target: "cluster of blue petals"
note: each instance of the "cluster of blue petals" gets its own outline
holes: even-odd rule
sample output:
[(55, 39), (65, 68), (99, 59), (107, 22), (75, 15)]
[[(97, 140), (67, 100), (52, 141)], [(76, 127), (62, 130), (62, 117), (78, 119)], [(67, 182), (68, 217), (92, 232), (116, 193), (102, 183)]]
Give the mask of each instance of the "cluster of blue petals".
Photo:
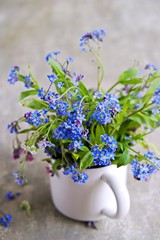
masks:
[(12, 123), (7, 125), (7, 127), (9, 130), (11, 134), (15, 134), (18, 133), (19, 128), (20, 128), (17, 121), (16, 121), (12, 122)]
[(154, 105), (154, 108), (152, 110), (152, 114), (155, 114), (153, 115), (160, 113), (160, 87), (158, 87), (156, 91), (155, 90), (154, 95), (152, 101)]
[(114, 160), (115, 156), (115, 154), (117, 147), (117, 143), (115, 139), (111, 136), (109, 136), (106, 134), (105, 134), (101, 136), (102, 142), (105, 143), (105, 147), (101, 148), (98, 147), (98, 145), (92, 146), (91, 150), (93, 158), (94, 165), (105, 166), (111, 165), (111, 160)]
[(137, 159), (133, 159), (131, 163), (132, 168), (131, 169), (132, 172), (135, 179), (144, 181), (148, 180), (148, 179), (152, 174), (157, 172), (159, 170), (156, 167), (160, 168), (160, 160), (156, 157), (155, 157), (153, 152), (148, 151), (148, 152), (144, 154), (145, 158), (146, 158), (151, 162), (144, 163), (140, 163)]
[(8, 78), (8, 82), (12, 85), (13, 85), (18, 81), (18, 77), (19, 67), (17, 66), (15, 66), (11, 68)]
[[(71, 143), (69, 145), (69, 149), (75, 151), (75, 152), (83, 146), (83, 144), (81, 140), (84, 136), (86, 139), (88, 132), (86, 129), (85, 130), (82, 123), (85, 118), (85, 117), (81, 110), (79, 109), (76, 110), (68, 112), (68, 119), (60, 124), (53, 132), (53, 137), (58, 140), (62, 139), (66, 139), (71, 140)], [(73, 107), (74, 109), (74, 106)]]
[(42, 109), (41, 111), (36, 110), (32, 112), (28, 112), (23, 116), (26, 118), (27, 122), (28, 123), (37, 127), (38, 126), (39, 126), (43, 123), (47, 123), (48, 121), (48, 117), (46, 115), (47, 111), (46, 109)]
[(14, 171), (12, 175), (15, 177), (15, 183), (17, 183), (19, 185), (23, 185), (27, 183), (28, 182), (26, 178), (26, 177), (23, 176), (19, 173), (21, 172), (16, 171), (15, 173)]
[(80, 40), (80, 46), (82, 47), (82, 51), (84, 52), (86, 51), (85, 47), (88, 43), (89, 40), (92, 40), (96, 42), (102, 42), (104, 38), (106, 35), (106, 31), (103, 29), (98, 29), (100, 30), (95, 30), (91, 32), (88, 32), (83, 35)]
[(55, 147), (55, 144), (52, 143), (44, 138), (45, 139), (43, 139), (37, 143), (39, 143), (39, 146), (46, 148), (47, 147)]
[(157, 71), (160, 69), (158, 67), (153, 64), (147, 64), (145, 67), (146, 71), (147, 69)]
[(10, 191), (6, 193), (6, 199), (10, 201), (11, 200), (13, 200), (17, 197), (21, 195), (21, 193), (19, 192), (14, 193), (11, 191)]
[(33, 81), (31, 79), (31, 75), (26, 75), (24, 78), (24, 84), (26, 88), (31, 88), (33, 84)]
[[(48, 103), (48, 106), (50, 110), (55, 111), (57, 115), (62, 116), (68, 116), (68, 111), (67, 111), (69, 107), (69, 104), (65, 101), (59, 98), (58, 99), (58, 94), (54, 92), (48, 91), (45, 95), (45, 92), (43, 88), (42, 88), (38, 90), (38, 95), (41, 99), (47, 103)], [(62, 85), (59, 87), (63, 86), (63, 82)]]
[(12, 220), (12, 216), (10, 214), (6, 214), (2, 217), (0, 217), (0, 223), (3, 227), (8, 228), (10, 223)]
[(47, 75), (48, 78), (51, 83), (54, 83), (55, 80), (57, 80), (57, 76), (54, 74), (50, 74), (52, 75)]
[(75, 85), (79, 82), (83, 80), (84, 79), (84, 75), (80, 74), (78, 74), (74, 72), (73, 75), (72, 79)]
[(112, 119), (114, 118), (117, 113), (121, 111), (121, 107), (120, 107), (118, 98), (115, 95), (107, 93), (107, 95), (106, 93), (102, 102), (97, 102), (97, 104), (94, 112), (92, 116), (92, 118), (96, 120), (101, 124), (106, 124), (111, 123)]
[(157, 89), (154, 93), (154, 97), (152, 101), (156, 106), (159, 106), (160, 104), (160, 87), (158, 88)]
[(71, 177), (73, 181), (79, 184), (81, 184), (85, 183), (88, 178), (88, 175), (85, 173), (80, 173), (76, 171), (74, 166), (73, 165), (71, 166), (66, 168), (63, 172), (64, 175), (69, 175), (69, 174), (73, 175)]
[(60, 53), (60, 51), (54, 51), (49, 53), (48, 53), (46, 57), (46, 60), (48, 63), (50, 58), (54, 60), (55, 62), (57, 57)]

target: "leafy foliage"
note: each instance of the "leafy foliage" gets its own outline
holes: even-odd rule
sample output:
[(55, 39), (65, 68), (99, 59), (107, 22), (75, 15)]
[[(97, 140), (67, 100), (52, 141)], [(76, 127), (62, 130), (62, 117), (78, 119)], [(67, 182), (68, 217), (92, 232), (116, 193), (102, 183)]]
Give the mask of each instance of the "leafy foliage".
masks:
[[(146, 141), (145, 136), (149, 134), (160, 126), (160, 70), (153, 65), (147, 65), (144, 69), (134, 66), (127, 70), (121, 73), (117, 81), (107, 92), (100, 88), (104, 75), (104, 70), (103, 63), (100, 57), (100, 45), (105, 35), (104, 29), (84, 35), (80, 40), (83, 51), (87, 51), (87, 46), (94, 57), (98, 65), (97, 84), (97, 89), (88, 89), (82, 81), (84, 76), (81, 74), (79, 75), (69, 70), (69, 66), (73, 60), (70, 56), (63, 64), (60, 63), (57, 56), (60, 52), (51, 52), (46, 58), (52, 70), (52, 75), (47, 75), (50, 81), (50, 85), (47, 90), (40, 88), (38, 81), (32, 74), (29, 67), (29, 75), (27, 76), (20, 74), (18, 66), (12, 67), (8, 80), (11, 85), (18, 81), (23, 83), (29, 90), (21, 92), (19, 99), (22, 105), (31, 109), (32, 111), (28, 112), (20, 119), (11, 123), (9, 127), (11, 133), (16, 133), (16, 140), (18, 143), (18, 149), (21, 149), (21, 142), (18, 137), (23, 134), (28, 134), (24, 144), (30, 152), (37, 152), (40, 147), (43, 147), (45, 152), (48, 156), (47, 161), (51, 167), (50, 172), (55, 174), (57, 170), (64, 168), (66, 175), (71, 172), (73, 180), (82, 183), (88, 178), (81, 173), (87, 168), (98, 166), (107, 166), (111, 164), (115, 164), (119, 167), (128, 164), (136, 159), (140, 162), (144, 162), (150, 165), (150, 153), (146, 157), (134, 149), (134, 145), (138, 144), (149, 150), (150, 145), (159, 154), (159, 149)], [(21, 129), (20, 124), (25, 122), (31, 126), (28, 128)], [(91, 41), (96, 42), (97, 50), (88, 43)], [(57, 91), (53, 91), (53, 85)], [(117, 84), (120, 87), (116, 88)]]

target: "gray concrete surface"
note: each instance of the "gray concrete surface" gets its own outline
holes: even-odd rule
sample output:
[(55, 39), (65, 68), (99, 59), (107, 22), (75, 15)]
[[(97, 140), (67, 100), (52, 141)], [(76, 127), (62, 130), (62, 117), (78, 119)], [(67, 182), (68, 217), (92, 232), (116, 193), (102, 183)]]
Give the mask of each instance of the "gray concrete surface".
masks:
[[(85, 73), (86, 79), (86, 85), (94, 87), (95, 72), (93, 64), (88, 57), (88, 62), (84, 63), (84, 59), (79, 50), (79, 37), (87, 31), (102, 27), (108, 29), (108, 35), (103, 47), (103, 57), (105, 64), (105, 78), (104, 87), (110, 86), (116, 79), (120, 72), (129, 67), (133, 64), (134, 60), (139, 60), (142, 66), (147, 63), (153, 63), (160, 66), (160, 13), (159, 15), (160, 4), (160, 0), (111, 0), (83, 0), (79, 1), (71, 0), (45, 0), (29, 1), (15, 0), (0, 0), (0, 115), (0, 195), (1, 203), (0, 208), (11, 213), (13, 217), (13, 221), (8, 230), (5, 230), (0, 226), (0, 240), (86, 240), (90, 239), (95, 240), (160, 240), (160, 174), (153, 177), (149, 182), (143, 183), (135, 182), (129, 173), (128, 187), (131, 195), (131, 210), (126, 218), (119, 220), (114, 220), (106, 219), (97, 223), (98, 230), (86, 228), (83, 223), (73, 221), (61, 215), (54, 207), (51, 200), (48, 177), (44, 170), (44, 166), (40, 161), (40, 153), (37, 159), (33, 164), (27, 166), (26, 172), (29, 177), (31, 184), (23, 188), (20, 188), (14, 184), (11, 174), (19, 165), (11, 160), (11, 137), (6, 130), (6, 124), (22, 115), (25, 110), (20, 108), (17, 102), (18, 96), (18, 92), (23, 88), (19, 85), (13, 87), (8, 85), (6, 81), (10, 67), (16, 64), (21, 66), (22, 71), (27, 72), (26, 68), (27, 64), (32, 66), (32, 71), (44, 86), (47, 82), (46, 75), (50, 73), (50, 70), (45, 62), (44, 58), (47, 53), (53, 50), (62, 50), (64, 58), (72, 55), (75, 59), (74, 66), (77, 72)], [(23, 199), (28, 200), (32, 207), (32, 218), (28, 218), (23, 211), (20, 210), (19, 205)], [(9, 202), (3, 201), (5, 193), (10, 190), (15, 191), (21, 191), (22, 195), (14, 201)], [(153, 134), (148, 140), (159, 143), (159, 134)]]

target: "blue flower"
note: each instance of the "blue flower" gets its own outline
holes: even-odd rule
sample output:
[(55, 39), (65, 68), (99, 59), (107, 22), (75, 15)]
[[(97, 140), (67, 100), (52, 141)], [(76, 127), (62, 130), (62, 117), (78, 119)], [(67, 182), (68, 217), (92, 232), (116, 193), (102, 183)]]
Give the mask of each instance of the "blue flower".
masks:
[(6, 214), (5, 219), (8, 221), (6, 222), (11, 222), (12, 220), (12, 216), (10, 214)]
[(3, 227), (8, 228), (9, 225), (5, 217), (1, 217), (0, 220), (1, 225), (3, 225)]
[(85, 183), (88, 178), (88, 175), (85, 173), (81, 173), (77, 172), (77, 173), (72, 175), (72, 180), (75, 182), (79, 184), (81, 184)]
[(38, 97), (41, 97), (39, 98), (44, 99), (45, 95), (45, 93), (44, 88), (40, 88), (39, 90), (38, 88)]
[[(61, 111), (62, 111), (63, 115), (66, 113), (68, 117), (68, 119), (60, 124), (53, 132), (53, 137), (57, 139), (63, 139), (76, 140), (80, 140), (86, 133), (84, 128), (82, 124), (83, 118), (84, 120), (84, 115), (80, 112), (78, 110), (65, 112), (67, 105), (64, 104), (64, 108), (58, 110)], [(57, 111), (58, 115), (59, 114), (61, 113)]]
[(79, 149), (82, 149), (80, 148), (84, 145), (81, 140), (77, 141), (76, 139), (75, 141), (71, 141), (73, 142), (69, 144), (68, 149), (71, 151), (76, 152), (78, 148)]
[(33, 112), (26, 113), (24, 117), (27, 119), (27, 123), (30, 124), (34, 125), (35, 126), (40, 126), (42, 123), (43, 122), (41, 118), (41, 114), (37, 111), (39, 110), (36, 110)]
[(48, 147), (55, 147), (55, 144), (52, 143), (44, 138), (43, 140), (42, 138), (42, 140), (38, 142), (40, 146), (45, 148)]
[(15, 199), (15, 195), (10, 191), (6, 193), (6, 196), (7, 200), (11, 200)]
[(72, 174), (76, 174), (75, 168), (72, 164), (72, 166), (69, 166), (64, 169), (63, 173), (64, 175), (68, 175), (72, 173)]
[(147, 64), (145, 67), (146, 70), (149, 69), (156, 71), (160, 69), (156, 66), (152, 64)]
[(100, 148), (96, 145), (92, 146), (91, 151), (93, 158), (93, 162), (96, 166), (97, 165), (107, 166), (111, 164), (111, 160), (114, 160), (116, 155), (115, 153), (117, 149), (117, 143), (113, 137), (106, 134), (102, 135), (101, 136), (102, 142), (104, 142), (106, 146), (107, 147)]
[(19, 185), (23, 185), (27, 183), (28, 182), (26, 178), (27, 177), (22, 176), (17, 170), (15, 173), (14, 171), (12, 175), (15, 177), (15, 182)]
[(158, 87), (156, 91), (154, 93), (154, 97), (152, 101), (155, 105), (155, 106), (159, 106), (160, 104), (160, 87)]
[(73, 75), (73, 79), (72, 77), (74, 84), (76, 84), (84, 79), (84, 75), (80, 74), (79, 75), (74, 72)]
[(18, 77), (19, 67), (17, 66), (15, 66), (11, 68), (8, 78), (8, 82), (13, 85), (18, 81)]
[(102, 142), (104, 142), (111, 150), (115, 152), (118, 146), (117, 147), (117, 143), (116, 140), (111, 136), (106, 135), (108, 134), (103, 134), (105, 135), (101, 135)]
[(57, 85), (57, 86), (60, 90), (64, 85), (64, 83), (62, 82), (58, 82)]
[(57, 97), (58, 99), (58, 94), (55, 92), (48, 91), (45, 95), (44, 94), (43, 100), (48, 103), (55, 104)]
[(96, 42), (102, 42), (104, 38), (106, 35), (106, 31), (103, 29), (97, 29), (99, 30), (95, 30), (91, 32), (88, 32), (81, 37), (80, 42), (80, 46), (82, 47), (82, 51), (84, 52), (86, 51), (85, 47), (88, 43), (89, 40), (92, 40)]
[(154, 158), (154, 153), (150, 151), (149, 151), (143, 155), (148, 159), (151, 160)]
[(67, 57), (66, 62), (67, 60), (67, 63), (73, 62), (73, 58), (71, 57)]
[(159, 159), (155, 157), (153, 152), (148, 151), (148, 152), (144, 154), (144, 158), (145, 156), (151, 162), (144, 162), (142, 163), (137, 160), (138, 159), (133, 159), (131, 163), (132, 168), (131, 169), (132, 172), (135, 179), (144, 181), (148, 180), (148, 179), (151, 175), (152, 174), (157, 172), (159, 170), (153, 165), (157, 165), (155, 166), (160, 167), (160, 161)]
[(104, 97), (103, 102), (97, 102), (97, 104), (94, 112), (93, 113), (92, 118), (96, 120), (101, 124), (106, 124), (111, 123), (111, 122), (113, 118), (117, 113), (121, 111), (121, 107), (120, 107), (118, 98), (114, 95), (113, 94), (109, 94), (107, 93)]
[(48, 53), (46, 57), (46, 61), (48, 62), (51, 57), (52, 60), (54, 56), (56, 56), (60, 54), (60, 51), (54, 51), (49, 53)]
[(54, 74), (50, 74), (52, 75), (47, 75), (48, 78), (51, 83), (54, 83), (55, 80), (57, 80), (57, 76)]
[(31, 82), (31, 77), (32, 76), (28, 75), (24, 77), (24, 84), (26, 88), (31, 88), (33, 84), (32, 80)]
[(64, 175), (68, 175), (71, 174), (71, 179), (75, 182), (79, 184), (81, 184), (85, 183), (88, 178), (88, 175), (85, 173), (80, 173), (75, 169), (76, 165), (76, 164), (69, 166), (64, 169), (63, 173)]
[(99, 148), (96, 144), (95, 146), (92, 146), (91, 150), (93, 158), (93, 163), (96, 165), (103, 166), (107, 166), (111, 164), (110, 158), (110, 154), (108, 154), (108, 150), (106, 148), (100, 149)]
[(69, 107), (68, 103), (66, 101), (58, 100), (55, 102), (56, 109), (56, 113), (60, 116), (67, 116), (68, 115), (67, 110)]
[(10, 131), (10, 133), (18, 133), (18, 132), (20, 128), (17, 121), (16, 121), (12, 122), (12, 123), (7, 125), (7, 127)]
[(99, 91), (96, 91), (93, 95), (94, 98), (99, 99), (103, 96), (102, 95)]
[(12, 216), (9, 214), (8, 214), (4, 215), (4, 216), (0, 218), (0, 224), (4, 226), (2, 227), (8, 228), (9, 226), (9, 224), (12, 220)]

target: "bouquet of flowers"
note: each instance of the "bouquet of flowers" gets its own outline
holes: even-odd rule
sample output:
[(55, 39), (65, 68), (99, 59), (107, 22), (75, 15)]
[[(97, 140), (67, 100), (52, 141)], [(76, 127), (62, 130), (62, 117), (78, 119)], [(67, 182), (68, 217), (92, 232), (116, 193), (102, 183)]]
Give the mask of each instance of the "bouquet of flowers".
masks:
[[(131, 164), (131, 170), (135, 179), (140, 180), (147, 180), (151, 174), (157, 172), (160, 167), (160, 163), (159, 159), (150, 149), (153, 145), (146, 142), (145, 137), (159, 127), (160, 119), (160, 69), (151, 64), (147, 64), (143, 70), (136, 65), (120, 74), (119, 78), (111, 88), (105, 91), (101, 89), (101, 84), (104, 78), (104, 66), (100, 55), (101, 45), (106, 35), (105, 29), (99, 29), (83, 35), (80, 40), (80, 46), (83, 53), (90, 52), (97, 64), (97, 89), (87, 89), (84, 83), (84, 75), (71, 72), (69, 68), (73, 61), (73, 57), (67, 57), (63, 64), (59, 62), (59, 51), (49, 53), (46, 57), (46, 61), (50, 66), (53, 73), (48, 76), (48, 89), (42, 88), (28, 67), (29, 75), (20, 75), (18, 66), (13, 66), (9, 74), (8, 82), (13, 85), (17, 82), (22, 82), (27, 90), (20, 93), (19, 101), (22, 105), (31, 109), (17, 120), (8, 125), (9, 132), (15, 134), (13, 142), (13, 159), (20, 159), (21, 166), (20, 170), (14, 173), (15, 181), (19, 184), (24, 184), (27, 180), (24, 173), (25, 162), (29, 162), (34, 159), (33, 155), (37, 152), (39, 148), (43, 148), (47, 156), (43, 161), (47, 162), (47, 172), (53, 176), (62, 167), (64, 175), (70, 175), (74, 182), (81, 184), (86, 182), (88, 177), (84, 169), (91, 168), (107, 166), (114, 164), (118, 167), (129, 164)], [(143, 154), (136, 150), (135, 145), (140, 145), (146, 149), (146, 153)], [(26, 134), (26, 138), (24, 142), (20, 139), (22, 134)], [(154, 147), (155, 150), (158, 154), (158, 150)]]

